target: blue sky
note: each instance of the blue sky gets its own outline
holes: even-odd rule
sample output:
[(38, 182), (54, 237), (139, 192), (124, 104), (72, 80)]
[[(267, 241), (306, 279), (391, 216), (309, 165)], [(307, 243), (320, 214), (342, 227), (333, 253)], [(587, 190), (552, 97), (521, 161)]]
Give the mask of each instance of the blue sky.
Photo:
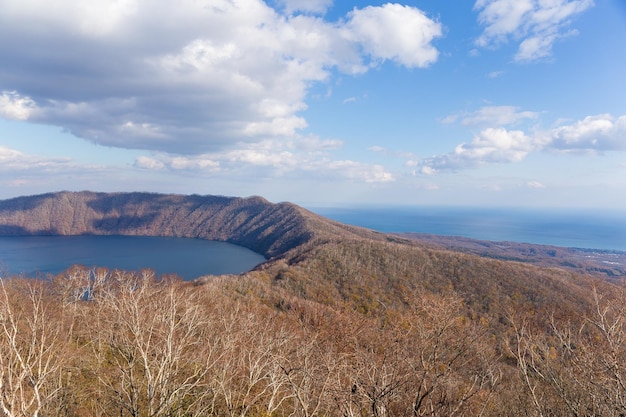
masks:
[(177, 1), (113, 0), (2, 0), (0, 8), (0, 198), (62, 190), (139, 191), (232, 195), (261, 195), (273, 201), (290, 201), (307, 206), (394, 205), (515, 206), (620, 209), (626, 202), (626, 4), (621, 0), (509, 0), (377, 2), (373, 1), (291, 0), (181, 0)]

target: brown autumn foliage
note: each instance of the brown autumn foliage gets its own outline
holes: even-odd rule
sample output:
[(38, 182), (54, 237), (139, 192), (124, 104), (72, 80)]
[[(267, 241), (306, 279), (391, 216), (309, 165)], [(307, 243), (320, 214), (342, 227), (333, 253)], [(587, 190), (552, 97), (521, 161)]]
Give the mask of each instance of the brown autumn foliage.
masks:
[(146, 234), (195, 237), (231, 241), (264, 253), (270, 260), (242, 276), (207, 277), (192, 283), (156, 277), (149, 271), (128, 272), (76, 267), (49, 279), (2, 278), (0, 290), (0, 416), (348, 416), (626, 416), (626, 287), (563, 269), (545, 268), (438, 249), (394, 237), (331, 222), (288, 203), (273, 205), (261, 199), (140, 194), (59, 193), (0, 202), (0, 232), (6, 234)]
[[(364, 312), (349, 298), (330, 305), (301, 298), (253, 277), (219, 277), (201, 286), (171, 279), (156, 279), (150, 271), (130, 272), (85, 269), (76, 267), (50, 280), (4, 278), (0, 300), (0, 328), (1, 364), (0, 404), (3, 416), (332, 416), (378, 416), (621, 415), (626, 411), (626, 344), (626, 289), (611, 284), (589, 287), (589, 300), (574, 316), (526, 308), (526, 303), (509, 304), (497, 318), (495, 311), (479, 315), (452, 289), (437, 293), (421, 287), (403, 295), (404, 306), (390, 304)], [(268, 305), (270, 293), (282, 303)]]

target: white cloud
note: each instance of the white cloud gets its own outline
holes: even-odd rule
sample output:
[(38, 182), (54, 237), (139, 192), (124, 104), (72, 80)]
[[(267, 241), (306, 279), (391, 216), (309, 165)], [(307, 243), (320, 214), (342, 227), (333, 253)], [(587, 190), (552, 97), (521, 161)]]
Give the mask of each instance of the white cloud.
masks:
[(543, 189), (547, 187), (542, 183), (538, 181), (531, 181), (527, 183), (527, 187), (534, 189)]
[(441, 24), (428, 18), (421, 10), (412, 7), (388, 3), (380, 7), (369, 6), (362, 9), (355, 9), (350, 13), (347, 28), (349, 32), (348, 37), (359, 42), (374, 60), (391, 60), (408, 67), (425, 67), (436, 61), (438, 57), (438, 50), (432, 45), (432, 41), (442, 35), (442, 29)]
[(566, 125), (558, 127), (546, 133), (550, 148), (567, 151), (599, 151), (626, 150), (626, 115), (616, 118), (608, 114), (589, 116), (570, 125)]
[(478, 18), (479, 22), (485, 29), (475, 42), (478, 47), (494, 47), (511, 40), (519, 42), (518, 50), (515, 56), (515, 60), (521, 62), (533, 61), (542, 58), (549, 57), (552, 53), (552, 46), (558, 40), (576, 33), (568, 29), (573, 18), (593, 6), (593, 0), (477, 0), (473, 8), (479, 12)]
[(135, 161), (134, 166), (141, 169), (154, 170), (159, 170), (165, 168), (166, 164), (162, 161), (156, 158), (149, 157), (145, 156), (138, 156)]
[(233, 150), (189, 156), (164, 153), (156, 153), (151, 156), (140, 156), (135, 161), (135, 167), (147, 170), (191, 171), (199, 175), (221, 176), (231, 178), (255, 178), (285, 176), (295, 177), (299, 176), (340, 180), (350, 180), (369, 183), (389, 182), (394, 180), (393, 175), (385, 170), (384, 166), (362, 163), (349, 160), (335, 160), (330, 157), (328, 152), (340, 145), (338, 141), (323, 141), (313, 137), (303, 137), (298, 140), (287, 141), (267, 140), (258, 143), (246, 145)]
[(0, 58), (3, 64), (0, 84), (9, 91), (0, 96), (0, 116), (62, 127), (75, 135), (103, 145), (189, 155), (224, 151), (243, 141), (252, 144), (274, 137), (292, 137), (308, 126), (303, 114), (311, 85), (327, 81), (337, 71), (352, 74), (363, 72), (385, 60), (409, 67), (425, 67), (436, 61), (438, 52), (431, 42), (441, 35), (441, 25), (416, 8), (392, 4), (353, 10), (344, 18), (334, 23), (312, 14), (288, 14), (297, 11), (321, 13), (331, 4), (330, 0), (284, 0), (282, 12), (259, 0), (184, 0), (160, 3), (158, 8), (149, 0), (94, 0), (78, 4), (72, 0), (57, 0), (53, 8), (45, 0), (5, 0), (0, 10), (0, 38), (12, 40), (0, 44)]
[(206, 173), (217, 172), (220, 170), (220, 163), (213, 160), (209, 157), (204, 157), (203, 155), (193, 156), (185, 156), (165, 154), (161, 154), (157, 157), (139, 156), (136, 160), (134, 166), (137, 168), (149, 170), (161, 170), (165, 168), (168, 168), (175, 171), (202, 171)]
[(391, 149), (378, 145), (375, 145), (367, 148), (368, 151), (381, 155), (388, 158), (397, 158), (403, 160), (403, 165), (409, 167), (413, 167), (418, 165), (417, 156), (411, 152), (399, 151)]
[(588, 152), (621, 151), (626, 150), (626, 115), (617, 118), (607, 114), (590, 116), (569, 125), (563, 125), (549, 130), (539, 131), (528, 134), (520, 130), (508, 130), (502, 127), (485, 129), (475, 136), (470, 143), (461, 143), (452, 152), (423, 159), (419, 164), (421, 173), (431, 175), (443, 171), (452, 171), (471, 168), (488, 163), (501, 163), (518, 162), (522, 160), (531, 152), (543, 150), (551, 150), (565, 152)]
[(16, 174), (27, 173), (44, 172), (48, 173), (57, 172), (68, 169), (73, 169), (77, 167), (70, 158), (49, 158), (26, 154), (16, 150), (4, 146), (0, 146), (0, 172), (4, 172)]
[(135, 123), (131, 121), (127, 121), (121, 125), (118, 129), (121, 135), (126, 136), (134, 137), (155, 138), (162, 138), (165, 136), (160, 132), (160, 128), (149, 123)]
[(388, 153), (388, 149), (381, 146), (374, 145), (367, 148), (368, 151), (379, 153)]
[(552, 46), (557, 36), (553, 34), (549, 35), (545, 35), (533, 36), (525, 39), (520, 43), (518, 51), (515, 56), (515, 61), (532, 61), (550, 56), (552, 52)]
[(531, 138), (527, 136), (521, 131), (516, 130), (510, 131), (503, 128), (488, 128), (477, 134), (469, 144), (463, 143), (457, 146), (453, 152), (446, 154), (425, 159), (422, 164), (422, 173), (431, 175), (440, 171), (470, 168), (486, 163), (516, 162), (521, 160), (530, 152), (535, 149), (536, 145)]
[(0, 147), (0, 161), (4, 167), (6, 164), (24, 159), (24, 154), (16, 150), (1, 146)]
[(534, 4), (534, 0), (477, 0), (473, 9), (479, 11), (478, 21), (485, 27), (483, 34), (476, 41), (476, 46), (485, 47), (491, 44), (503, 41), (510, 35), (519, 31), (525, 26), (525, 22), (529, 13), (533, 10)]
[(3, 91), (0, 97), (0, 117), (12, 120), (27, 120), (36, 109), (36, 103), (29, 97), (20, 96), (16, 91)]
[(383, 166), (379, 165), (372, 165), (349, 160), (340, 160), (338, 161), (319, 161), (318, 163), (308, 166), (307, 170), (321, 174), (320, 176), (333, 177), (337, 177), (351, 180), (359, 182), (372, 183), (384, 183), (396, 181), (392, 173), (387, 172)]
[(254, 122), (247, 125), (243, 132), (245, 135), (252, 136), (294, 136), (298, 130), (306, 128), (307, 124), (305, 118), (293, 116), (294, 117), (280, 118), (274, 118), (268, 122)]
[(474, 112), (454, 114), (446, 117), (442, 119), (442, 123), (453, 123), (460, 120), (461, 124), (465, 126), (487, 125), (490, 126), (505, 126), (515, 124), (528, 119), (536, 119), (540, 114), (536, 112), (526, 111), (520, 111), (518, 107), (512, 106), (486, 106)]
[(433, 175), (437, 173), (437, 170), (434, 168), (428, 165), (423, 165), (420, 170), (421, 173), (425, 175)]
[[(58, 190), (80, 190), (89, 189), (112, 190), (127, 191), (129, 185), (141, 183), (142, 179), (141, 171), (125, 164), (108, 165), (81, 163), (72, 158), (58, 157), (49, 157), (21, 152), (6, 146), (0, 146), (0, 189), (8, 187), (18, 187), (20, 195), (29, 194), (36, 194)], [(158, 185), (162, 187), (165, 183), (159, 178)]]

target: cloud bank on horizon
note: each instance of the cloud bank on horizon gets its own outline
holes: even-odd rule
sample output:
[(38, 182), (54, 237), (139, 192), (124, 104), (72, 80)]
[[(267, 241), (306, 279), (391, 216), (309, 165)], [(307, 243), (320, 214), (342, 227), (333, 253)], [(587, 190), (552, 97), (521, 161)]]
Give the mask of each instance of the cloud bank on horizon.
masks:
[[(520, 163), (537, 153), (588, 155), (620, 154), (626, 150), (626, 111), (616, 106), (563, 115), (549, 107), (530, 108), (531, 99), (515, 103), (516, 93), (485, 98), (480, 92), (456, 94), (470, 104), (459, 110), (458, 99), (436, 108), (440, 115), (430, 118), (429, 136), (447, 132), (444, 140), (397, 140), (382, 135), (362, 144), (361, 128), (392, 126), (385, 113), (395, 113), (394, 105), (376, 104), (371, 92), (404, 77), (388, 90), (398, 95), (397, 106), (411, 106), (411, 100), (429, 100), (429, 96), (401, 101), (402, 84), (408, 76), (418, 85), (423, 77), (439, 72), (438, 66), (484, 66), (489, 61), (481, 82), (497, 82), (526, 67), (557, 66), (557, 47), (586, 39), (577, 26), (598, 7), (590, 0), (477, 0), (463, 16), (468, 35), (457, 35), (458, 20), (436, 5), (363, 2), (339, 5), (331, 0), (190, 0), (154, 2), (143, 0), (94, 0), (86, 3), (73, 0), (4, 0), (0, 12), (0, 118), (14, 124), (3, 136), (16, 135), (15, 126), (50, 126), (92, 144), (132, 156), (132, 162), (124, 167), (124, 179), (115, 164), (55, 154), (42, 137), (38, 152), (20, 150), (17, 139), (0, 141), (0, 186), (15, 189), (37, 182), (37, 172), (49, 179), (57, 175), (61, 182), (88, 172), (94, 182), (97, 176), (112, 177), (122, 189), (133, 174), (149, 178), (150, 173), (178, 178), (228, 181), (254, 179), (289, 181), (314, 181), (320, 186), (338, 181), (370, 187), (440, 189), (435, 179), (495, 165)], [(317, 116), (324, 104), (336, 109), (364, 106), (360, 130), (349, 133), (342, 121)], [(446, 75), (431, 87), (445, 93)], [(519, 181), (528, 184), (542, 184), (531, 174)], [(349, 95), (346, 84), (358, 84), (358, 95)]]

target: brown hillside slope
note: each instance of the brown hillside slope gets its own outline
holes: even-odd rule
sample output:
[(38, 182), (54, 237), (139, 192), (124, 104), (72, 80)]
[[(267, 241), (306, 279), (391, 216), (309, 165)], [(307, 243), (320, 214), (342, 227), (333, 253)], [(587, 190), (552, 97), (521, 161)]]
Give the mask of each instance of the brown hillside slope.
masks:
[(249, 275), (261, 274), (269, 278), (272, 287), (308, 300), (330, 305), (347, 305), (360, 312), (375, 315), (388, 309), (403, 309), (409, 307), (417, 293), (456, 294), (463, 298), (470, 314), (476, 317), (502, 317), (510, 307), (545, 313), (557, 310), (557, 315), (580, 315), (582, 306), (589, 304), (589, 288), (593, 285), (606, 285), (596, 278), (557, 268), (542, 268), (517, 262), (497, 260), (445, 250), (434, 249), (413, 244), (357, 239), (347, 240), (322, 242), (313, 246), (305, 245), (289, 253), (290, 257), (265, 263)]
[[(39, 378), (26, 374), (37, 368), (15, 364), (15, 383), (4, 385), (29, 393), (51, 393), (40, 415), (178, 415), (199, 416), (319, 415), (372, 416), (531, 416), (590, 415), (623, 416), (626, 406), (623, 377), (626, 373), (626, 288), (564, 269), (546, 268), (465, 254), (333, 222), (288, 203), (272, 204), (259, 197), (239, 198), (145, 194), (102, 194), (83, 192), (24, 197), (0, 202), (0, 234), (114, 234), (180, 236), (227, 241), (251, 248), (272, 258), (247, 274), (204, 278), (191, 283), (156, 278), (147, 271), (132, 273), (75, 267), (49, 280), (12, 279), (0, 288), (0, 314), (8, 319), (0, 330), (0, 350), (8, 352), (46, 344), (32, 360), (51, 364), (50, 372)], [(163, 368), (169, 372), (159, 396), (154, 394), (152, 379)], [(146, 412), (156, 400), (162, 401), (160, 413)], [(179, 356), (171, 358), (173, 341)], [(11, 337), (19, 326), (20, 340)], [(182, 391), (180, 399), (168, 396)]]
[(383, 235), (363, 229), (347, 226), (327, 220), (291, 203), (273, 204), (260, 197), (236, 198), (219, 196), (179, 195), (167, 195), (147, 193), (124, 193), (60, 192), (0, 201), (0, 235), (78, 235), (82, 234), (171, 236), (197, 238), (234, 243), (251, 249), (269, 258), (281, 255), (293, 248), (313, 240), (352, 236), (383, 240)]
[(137, 193), (60, 192), (0, 201), (0, 235), (78, 235), (82, 234), (171, 236), (197, 238), (229, 242), (247, 247), (273, 260), (258, 267), (260, 275), (271, 278), (272, 287), (314, 301), (332, 305), (345, 302), (364, 312), (373, 312), (386, 306), (403, 307), (415, 291), (424, 289), (437, 292), (454, 291), (460, 294), (471, 308), (480, 314), (499, 310), (514, 299), (540, 310), (548, 306), (560, 305), (565, 310), (573, 311), (586, 297), (589, 279), (582, 276), (553, 269), (542, 269), (443, 250), (429, 248), (422, 244), (325, 219), (291, 203), (272, 203), (260, 197), (238, 198), (218, 196), (192, 196)]

